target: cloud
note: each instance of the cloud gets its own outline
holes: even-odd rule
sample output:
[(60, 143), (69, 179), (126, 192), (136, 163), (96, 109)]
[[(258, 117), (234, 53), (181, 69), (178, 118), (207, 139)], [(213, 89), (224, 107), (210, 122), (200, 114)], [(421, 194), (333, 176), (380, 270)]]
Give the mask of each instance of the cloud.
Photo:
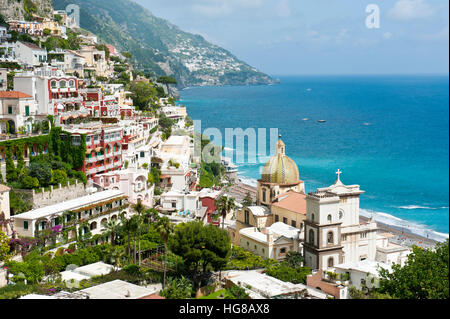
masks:
[(447, 43), (448, 43), (449, 33), (449, 27), (448, 25), (439, 31), (435, 33), (427, 34), (421, 34), (418, 36), (420, 39), (434, 41), (444, 41)]
[(425, 2), (425, 0), (399, 0), (395, 3), (394, 7), (389, 10), (388, 15), (391, 18), (395, 20), (410, 20), (430, 17), (434, 14), (435, 10), (432, 6)]

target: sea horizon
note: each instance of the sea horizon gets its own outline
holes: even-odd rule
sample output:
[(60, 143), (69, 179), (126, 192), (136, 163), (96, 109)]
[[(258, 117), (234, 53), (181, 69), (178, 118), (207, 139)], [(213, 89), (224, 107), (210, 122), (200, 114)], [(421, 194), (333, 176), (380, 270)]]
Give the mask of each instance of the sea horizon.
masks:
[[(448, 178), (445, 182), (439, 177), (448, 175), (448, 106), (448, 89), (448, 74), (411, 75), (322, 75), (278, 76), (282, 82), (276, 85), (258, 86), (195, 87), (182, 91), (179, 104), (187, 105), (188, 114), (195, 120), (202, 120), (202, 129), (210, 127), (225, 128), (278, 127), (286, 144), (287, 155), (294, 159), (299, 167), (301, 179), (305, 181), (307, 192), (331, 185), (335, 179), (334, 172), (339, 168), (344, 172), (342, 176), (345, 184), (359, 184), (366, 192), (361, 198), (361, 215), (368, 217), (372, 216), (380, 222), (399, 227), (419, 235), (441, 241), (448, 237)], [(240, 179), (254, 185), (264, 164), (253, 164), (237, 163)], [(423, 190), (406, 182), (415, 176), (408, 170), (408, 166), (426, 180)], [(383, 179), (392, 181), (396, 187), (386, 187), (386, 193), (383, 197)], [(341, 146), (334, 144), (339, 141), (335, 134), (340, 134), (348, 141)], [(379, 170), (375, 164), (386, 169), (385, 177), (381, 178)], [(315, 121), (323, 117), (328, 121), (321, 126)], [(284, 110), (290, 114), (284, 117), (279, 114)], [(299, 137), (312, 141), (310, 146)], [(301, 121), (302, 117), (309, 118), (309, 121)], [(351, 138), (361, 139), (360, 144)], [(424, 106), (431, 111), (424, 113)], [(380, 146), (377, 138), (384, 142)], [(416, 198), (424, 196), (424, 201)], [(267, 113), (266, 118), (260, 113)], [(366, 81), (355, 81), (359, 78)]]

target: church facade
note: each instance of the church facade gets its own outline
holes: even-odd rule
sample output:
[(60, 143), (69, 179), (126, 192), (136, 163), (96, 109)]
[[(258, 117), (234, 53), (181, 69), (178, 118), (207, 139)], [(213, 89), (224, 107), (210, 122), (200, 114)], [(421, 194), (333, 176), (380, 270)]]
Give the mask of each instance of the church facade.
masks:
[(316, 189), (318, 191), (307, 194), (306, 201), (307, 211), (306, 215), (304, 248), (305, 266), (315, 269), (329, 269), (338, 264), (367, 260), (375, 260), (377, 249), (377, 224), (371, 219), (366, 223), (360, 223), (359, 214), (359, 196), (364, 193), (358, 185), (345, 186), (340, 179), (341, 170), (337, 171), (338, 178), (335, 183), (329, 187)]

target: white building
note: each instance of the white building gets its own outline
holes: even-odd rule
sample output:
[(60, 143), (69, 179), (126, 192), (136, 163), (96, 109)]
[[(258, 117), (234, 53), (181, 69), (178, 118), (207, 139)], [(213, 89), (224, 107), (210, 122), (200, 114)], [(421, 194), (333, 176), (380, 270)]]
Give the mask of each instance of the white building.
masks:
[(82, 236), (89, 232), (93, 235), (102, 233), (107, 222), (111, 219), (119, 219), (119, 214), (129, 218), (133, 213), (129, 211), (127, 196), (122, 192), (118, 190), (107, 190), (60, 203), (33, 210), (20, 214), (14, 216), (14, 229), (19, 236), (32, 237), (37, 237), (41, 231), (54, 228), (56, 226), (61, 225), (63, 231), (66, 227), (76, 226), (69, 232), (69, 239), (75, 239), (79, 230)]
[(32, 122), (27, 120), (31, 117), (31, 118), (37, 115), (37, 106), (33, 97), (25, 93), (18, 91), (0, 91), (0, 117), (1, 121), (0, 126), (1, 133), (17, 133), (21, 127), (24, 129), (24, 133), (30, 133), (32, 130)]
[(294, 284), (289, 282), (285, 282), (265, 274), (262, 274), (256, 271), (230, 271), (225, 278), (227, 287), (235, 286), (239, 286), (245, 289), (250, 296), (251, 299), (327, 299), (328, 295), (319, 290), (307, 286), (302, 284)]
[(17, 41), (15, 51), (16, 58), (19, 62), (31, 67), (42, 65), (42, 64), (47, 62), (47, 50), (36, 45), (32, 43), (24, 42)]
[(294, 227), (279, 222), (260, 230), (256, 227), (245, 228), (240, 230), (240, 247), (266, 259), (274, 259), (280, 261), (284, 260), (290, 251), (301, 252), (300, 243), (300, 230)]
[(333, 267), (338, 264), (357, 262), (365, 260), (380, 261), (401, 260), (407, 254), (406, 250), (388, 243), (377, 235), (377, 225), (372, 218), (365, 223), (360, 222), (359, 213), (359, 196), (364, 193), (358, 185), (345, 186), (340, 179), (341, 170), (337, 170), (338, 177), (332, 186), (324, 188), (318, 188), (316, 192), (308, 194), (306, 198), (307, 211), (306, 213), (304, 250), (305, 266), (315, 269), (325, 270)]
[(175, 191), (171, 191), (161, 194), (160, 199), (161, 210), (167, 212), (176, 212), (180, 214), (195, 216), (198, 214), (202, 207), (200, 199), (200, 192), (189, 192)]

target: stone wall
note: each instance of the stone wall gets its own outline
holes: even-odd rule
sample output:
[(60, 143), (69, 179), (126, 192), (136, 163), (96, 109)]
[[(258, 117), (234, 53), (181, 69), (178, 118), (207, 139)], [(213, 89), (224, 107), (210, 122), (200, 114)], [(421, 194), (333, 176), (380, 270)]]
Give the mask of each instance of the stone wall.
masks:
[(36, 209), (47, 206), (74, 199), (80, 197), (84, 196), (89, 195), (86, 191), (84, 184), (80, 182), (75, 182), (77, 183), (73, 185), (69, 185), (69, 183), (64, 187), (60, 186), (56, 187), (51, 186), (50, 191), (43, 191), (36, 193), (36, 190), (15, 190), (15, 192), (20, 193), (22, 199), (28, 201), (32, 205), (32, 209)]

